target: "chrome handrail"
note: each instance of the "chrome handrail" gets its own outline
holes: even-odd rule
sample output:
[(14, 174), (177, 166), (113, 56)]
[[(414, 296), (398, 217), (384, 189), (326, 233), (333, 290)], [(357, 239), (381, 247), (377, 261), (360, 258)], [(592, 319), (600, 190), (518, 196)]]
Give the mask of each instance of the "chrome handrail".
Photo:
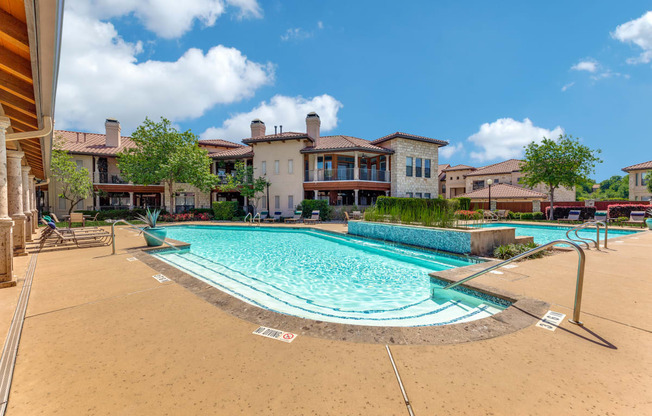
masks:
[(256, 213), (252, 218), (251, 223), (253, 224), (256, 219), (257, 218), (258, 218), (258, 222), (260, 225), (261, 219), (261, 217), (260, 212)]
[(565, 240), (555, 240), (530, 250), (504, 261), (475, 273), (463, 279), (443, 287), (443, 291), (453, 288), (496, 269), (500, 268), (517, 260), (524, 258), (555, 245), (562, 244), (571, 245), (578, 254), (578, 264), (576, 288), (573, 312), (573, 318), (568, 321), (579, 326), (583, 325), (580, 319), (580, 314), (584, 275), (585, 265), (585, 254), (582, 248), (577, 244), (573, 242)]
[[(586, 248), (590, 250), (590, 246), (583, 238), (578, 236), (576, 230), (576, 226), (572, 228), (567, 230), (566, 234), (567, 240), (586, 245)], [(577, 239), (572, 238), (569, 234), (574, 231), (575, 231), (575, 235), (577, 236)], [(582, 224), (578, 227), (582, 227), (585, 225), (583, 224)]]
[(608, 233), (608, 225), (606, 221), (597, 220), (593, 219), (595, 220), (590, 220), (585, 224), (589, 225), (591, 224), (595, 224), (597, 228), (597, 234), (598, 248), (599, 246), (600, 237), (599, 234), (599, 226), (600, 224), (604, 226), (605, 231), (604, 242), (604, 248), (609, 248), (607, 247)]
[(121, 222), (134, 229), (138, 231), (146, 234), (152, 237), (156, 240), (161, 242), (177, 250), (181, 250), (176, 246), (164, 240), (153, 234), (146, 231), (145, 229), (137, 227), (125, 220), (121, 219), (113, 222), (111, 226), (112, 244), (112, 255), (116, 255), (115, 240), (115, 225)]
[(244, 219), (245, 224), (247, 222), (247, 218), (250, 217), (252, 217), (252, 215), (249, 211), (249, 213), (247, 213)]
[[(582, 229), (584, 229), (590, 224), (587, 222), (575, 227), (570, 231), (574, 231), (575, 236), (580, 240), (592, 242), (598, 251), (599, 251), (599, 229), (597, 236), (598, 240), (597, 241), (587, 237), (582, 237), (578, 235), (578, 231)], [(590, 248), (587, 243), (587, 248), (591, 249)]]

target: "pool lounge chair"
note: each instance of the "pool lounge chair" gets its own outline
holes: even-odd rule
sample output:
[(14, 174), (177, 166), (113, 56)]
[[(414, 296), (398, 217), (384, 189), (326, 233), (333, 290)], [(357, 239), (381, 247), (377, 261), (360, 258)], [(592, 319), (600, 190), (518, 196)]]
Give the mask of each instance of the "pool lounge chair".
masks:
[(269, 212), (265, 210), (266, 211), (260, 211), (259, 214), (260, 214), (258, 218), (259, 218), (259, 223), (261, 220), (264, 221), (268, 218), (269, 218)]
[(621, 224), (636, 225), (644, 225), (645, 223), (645, 211), (631, 211), (629, 220), (621, 223)]
[(489, 210), (485, 210), (483, 214), (483, 218), (492, 221), (498, 221), (499, 219), (498, 215), (495, 213)]
[(507, 210), (497, 210), (495, 214), (499, 219), (504, 220), (509, 218), (509, 211)]
[(280, 211), (275, 211), (273, 217), (269, 217), (269, 215), (265, 220), (265, 222), (280, 222), (281, 216), (282, 216), (282, 212)]
[(303, 211), (295, 211), (294, 214), (295, 215), (291, 218), (287, 218), (283, 221), (286, 223), (296, 223), (302, 220), (301, 216), (302, 218)]
[(88, 229), (60, 229), (55, 226), (49, 225), (42, 230), (39, 240), (28, 246), (28, 249), (38, 249), (39, 252), (45, 248), (52, 248), (56, 249), (63, 248), (78, 248), (104, 246), (110, 244), (112, 240), (111, 234), (106, 231), (99, 229), (94, 230)]
[(606, 223), (608, 220), (606, 211), (596, 211), (594, 215), (593, 219), (585, 220), (585, 222), (592, 221), (601, 221)]
[(307, 223), (315, 224), (320, 221), (320, 211), (318, 210), (313, 210), (310, 218), (305, 218), (304, 220), (304, 224), (309, 224)]
[(344, 211), (345, 221), (345, 223), (348, 223), (350, 221), (350, 217), (348, 213), (349, 212)]
[(570, 210), (567, 218), (558, 219), (557, 221), (560, 222), (572, 222), (581, 221), (580, 216), (582, 211), (578, 210)]

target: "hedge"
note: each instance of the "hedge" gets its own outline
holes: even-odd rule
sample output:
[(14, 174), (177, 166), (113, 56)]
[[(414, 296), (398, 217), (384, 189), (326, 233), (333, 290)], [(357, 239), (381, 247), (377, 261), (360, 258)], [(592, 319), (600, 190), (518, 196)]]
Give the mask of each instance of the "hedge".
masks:
[(436, 208), (443, 209), (448, 207), (449, 201), (441, 198), (430, 199), (412, 198), (389, 197), (383, 196), (378, 196), (376, 203), (376, 207), (382, 210), (389, 211), (394, 208), (398, 208), (403, 210), (435, 209)]
[(648, 205), (640, 205), (642, 204), (634, 205), (625, 205), (616, 204), (607, 206), (608, 217), (613, 219), (621, 217), (625, 217), (629, 218), (632, 211), (642, 211), (646, 212), (646, 217), (650, 217), (650, 215), (647, 211), (652, 208), (652, 206)]
[(214, 219), (217, 220), (225, 220), (230, 221), (236, 216), (238, 208), (238, 201), (214, 201), (212, 204)]
[[(580, 220), (586, 220), (594, 218), (595, 213), (597, 209), (595, 207), (575, 206), (554, 206), (554, 219), (562, 219), (567, 218), (571, 210), (580, 210)], [(550, 207), (546, 207), (546, 218), (550, 220)]]
[(459, 201), (459, 209), (463, 211), (465, 211), (470, 210), (471, 200), (470, 198), (464, 197), (460, 197), (456, 198), (453, 199), (457, 199), (455, 200)]
[[(128, 210), (123, 209), (119, 210), (104, 210), (100, 211), (86, 210), (77, 210), (73, 212), (80, 212), (84, 214), (93, 217), (98, 213), (97, 220), (99, 221), (103, 221), (107, 219), (115, 219), (136, 220), (138, 214), (145, 215), (146, 213), (146, 209), (140, 208), (134, 208), (136, 209)], [(161, 215), (167, 214), (167, 211), (161, 211)]]
[(320, 219), (323, 221), (330, 221), (332, 218), (332, 208), (329, 204), (329, 200), (317, 200), (305, 199), (297, 206), (297, 210), (303, 210), (302, 216), (305, 218), (310, 218), (312, 211), (316, 210), (320, 210)]

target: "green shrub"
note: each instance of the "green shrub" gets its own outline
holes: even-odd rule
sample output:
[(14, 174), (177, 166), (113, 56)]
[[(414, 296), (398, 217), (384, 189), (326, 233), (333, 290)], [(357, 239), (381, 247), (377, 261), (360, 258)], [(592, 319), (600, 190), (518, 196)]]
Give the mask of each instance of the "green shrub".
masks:
[[(534, 248), (538, 247), (538, 244), (531, 242), (530, 243), (520, 244), (514, 244), (502, 245), (494, 249), (494, 257), (505, 260), (516, 256)], [(545, 256), (545, 251), (541, 251), (539, 252), (527, 257), (528, 258), (539, 258)]]
[(529, 213), (525, 212), (520, 214), (520, 219), (523, 220), (532, 220), (534, 217), (533, 213)]
[(315, 200), (305, 199), (297, 206), (297, 210), (303, 210), (302, 216), (305, 218), (310, 218), (312, 211), (316, 210), (320, 210), (320, 219), (323, 221), (330, 221), (332, 218), (332, 208), (327, 200)]
[(544, 218), (544, 214), (541, 212), (534, 212), (533, 215), (533, 219), (536, 220), (543, 220)]
[(428, 199), (416, 198), (405, 198), (381, 196), (377, 198), (376, 205), (377, 208), (388, 211), (393, 208), (397, 208), (402, 211), (407, 210), (433, 209), (438, 208), (442, 209), (447, 207), (451, 204), (454, 204), (457, 208), (460, 202), (456, 200), (448, 200), (441, 198)]
[(453, 198), (456, 199), (459, 203), (459, 210), (466, 211), (466, 210), (470, 210), (471, 200), (470, 198), (464, 197), (459, 197), (457, 198)]
[(214, 201), (212, 204), (214, 219), (217, 220), (224, 220), (231, 221), (237, 215), (238, 205), (237, 201)]
[(511, 219), (520, 219), (521, 213), (519, 212), (515, 212), (509, 211), (508, 214), (508, 218)]
[(426, 226), (432, 226), (446, 228), (453, 228), (456, 224), (457, 218), (455, 213), (459, 205), (459, 201), (455, 200), (433, 199), (399, 198), (389, 197), (379, 197), (375, 206), (365, 211), (365, 220), (370, 221), (387, 221), (396, 223), (411, 224), (420, 224)]
[[(100, 211), (86, 210), (77, 210), (74, 212), (80, 212), (84, 214), (93, 217), (98, 213), (97, 220), (102, 221), (109, 219), (117, 220), (122, 219), (129, 221), (137, 220), (139, 215), (146, 215), (146, 209), (138, 208), (130, 210), (121, 209), (117, 210), (104, 210)], [(167, 214), (167, 211), (162, 210), (161, 215)]]

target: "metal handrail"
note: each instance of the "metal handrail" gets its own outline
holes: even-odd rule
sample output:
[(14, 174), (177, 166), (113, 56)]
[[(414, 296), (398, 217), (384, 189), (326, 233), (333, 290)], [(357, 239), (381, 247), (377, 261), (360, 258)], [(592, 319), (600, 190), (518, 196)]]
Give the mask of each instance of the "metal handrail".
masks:
[(597, 220), (593, 219), (595, 220), (590, 220), (586, 223), (587, 225), (594, 224), (596, 225), (597, 229), (597, 236), (598, 248), (599, 246), (600, 237), (599, 234), (599, 224), (603, 225), (605, 229), (604, 248), (609, 248), (607, 247), (608, 233), (608, 225), (606, 221)]
[[(587, 240), (593, 242), (597, 250), (600, 251), (600, 225), (604, 226), (605, 230), (605, 238), (604, 247), (608, 248), (607, 242), (608, 238), (608, 226), (606, 222), (598, 220), (590, 220), (573, 228), (568, 230), (566, 233), (566, 235), (569, 240), (579, 242), (586, 245), (588, 250), (590, 247), (588, 243), (586, 243)], [(578, 235), (578, 231), (586, 228), (591, 225), (596, 225), (596, 240), (586, 237), (582, 237)], [(577, 238), (576, 240), (569, 236), (570, 232), (574, 232), (574, 233)]]
[(583, 325), (580, 319), (580, 314), (582, 293), (585, 267), (585, 254), (582, 248), (577, 244), (573, 242), (565, 240), (555, 240), (530, 250), (473, 274), (459, 281), (449, 284), (442, 289), (447, 290), (453, 288), (496, 269), (500, 268), (517, 260), (524, 258), (541, 251), (549, 247), (560, 244), (564, 244), (572, 246), (578, 254), (578, 264), (576, 288), (573, 313), (573, 318), (568, 321), (577, 325)]
[(260, 225), (261, 220), (261, 216), (259, 211), (258, 213), (257, 213), (252, 217), (251, 221), (252, 225), (256, 219), (257, 218), (258, 218), (258, 222)]
[[(578, 231), (587, 227), (587, 223), (583, 223), (570, 229), (566, 232), (566, 236), (569, 240), (579, 242), (586, 244), (586, 248), (590, 250), (590, 245), (585, 241), (588, 241), (593, 242), (596, 247), (599, 251), (599, 247), (597, 241), (589, 238), (587, 237), (582, 237), (578, 235)], [(569, 236), (569, 234), (573, 231), (576, 237), (575, 239)]]
[(247, 222), (247, 218), (250, 217), (252, 217), (252, 214), (251, 213), (247, 213), (244, 219), (245, 224)]
[(164, 240), (153, 234), (146, 231), (145, 229), (137, 227), (123, 219), (121, 219), (113, 222), (111, 226), (112, 232), (111, 231), (112, 237), (112, 255), (116, 255), (115, 240), (115, 225), (121, 222), (134, 229), (138, 231), (146, 234), (152, 237), (156, 240), (173, 248), (180, 251), (181, 249), (174, 245)]

